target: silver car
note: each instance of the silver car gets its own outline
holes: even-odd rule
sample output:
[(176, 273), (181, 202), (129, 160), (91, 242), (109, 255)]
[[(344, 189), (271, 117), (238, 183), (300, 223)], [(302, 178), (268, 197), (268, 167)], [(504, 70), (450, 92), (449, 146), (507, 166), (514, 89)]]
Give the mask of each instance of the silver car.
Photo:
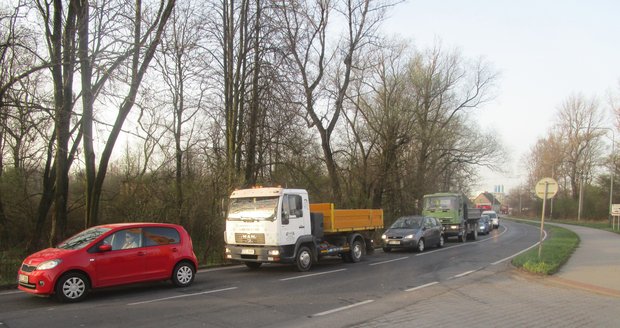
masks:
[(403, 248), (423, 252), (427, 245), (432, 246), (443, 247), (444, 243), (443, 228), (440, 222), (436, 219), (431, 217), (417, 216), (405, 216), (397, 219), (385, 232), (382, 236), (383, 246), (384, 252), (389, 252), (395, 248)]
[(499, 228), (500, 223), (499, 222), (500, 217), (499, 216), (495, 211), (485, 211), (481, 214), (484, 215), (488, 215), (492, 222), (493, 227), (495, 228)]

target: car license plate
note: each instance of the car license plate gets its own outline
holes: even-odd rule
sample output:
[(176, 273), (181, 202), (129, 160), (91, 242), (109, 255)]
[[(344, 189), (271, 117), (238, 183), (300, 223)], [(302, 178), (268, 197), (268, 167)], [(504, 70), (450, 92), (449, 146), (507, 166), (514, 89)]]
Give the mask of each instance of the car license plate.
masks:
[(254, 255), (255, 253), (254, 249), (249, 249), (245, 248), (241, 250), (241, 254), (246, 255)]
[(29, 281), (28, 276), (23, 274), (19, 274), (19, 282), (22, 283), (28, 283)]
[(393, 245), (400, 245), (400, 241), (396, 241), (398, 240), (394, 241), (389, 241), (388, 244)]

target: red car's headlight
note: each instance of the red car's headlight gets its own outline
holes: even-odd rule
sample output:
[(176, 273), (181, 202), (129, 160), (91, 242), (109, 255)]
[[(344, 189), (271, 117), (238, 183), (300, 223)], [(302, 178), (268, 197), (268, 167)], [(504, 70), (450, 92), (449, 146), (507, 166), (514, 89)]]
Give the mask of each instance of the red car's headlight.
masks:
[(58, 259), (53, 259), (55, 260), (51, 260), (40, 263), (37, 267), (36, 270), (47, 270), (55, 268), (56, 266), (62, 262), (62, 260)]

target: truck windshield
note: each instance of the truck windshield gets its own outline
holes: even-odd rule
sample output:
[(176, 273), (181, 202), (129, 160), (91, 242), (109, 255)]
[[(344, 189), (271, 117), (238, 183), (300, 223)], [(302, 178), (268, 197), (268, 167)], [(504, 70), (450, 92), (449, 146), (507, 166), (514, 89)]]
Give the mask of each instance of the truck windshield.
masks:
[(456, 203), (454, 197), (442, 196), (444, 197), (428, 197), (424, 199), (424, 209), (427, 210), (450, 209), (456, 209)]
[(230, 202), (227, 220), (274, 220), (279, 198), (280, 197), (277, 196), (273, 197), (258, 197), (236, 198), (232, 198)]

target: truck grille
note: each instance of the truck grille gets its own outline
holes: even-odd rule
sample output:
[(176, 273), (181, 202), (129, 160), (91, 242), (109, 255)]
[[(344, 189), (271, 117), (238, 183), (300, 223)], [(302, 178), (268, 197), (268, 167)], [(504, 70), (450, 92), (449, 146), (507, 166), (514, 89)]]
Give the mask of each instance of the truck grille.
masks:
[(265, 244), (265, 237), (264, 233), (235, 233), (235, 242), (239, 244)]

